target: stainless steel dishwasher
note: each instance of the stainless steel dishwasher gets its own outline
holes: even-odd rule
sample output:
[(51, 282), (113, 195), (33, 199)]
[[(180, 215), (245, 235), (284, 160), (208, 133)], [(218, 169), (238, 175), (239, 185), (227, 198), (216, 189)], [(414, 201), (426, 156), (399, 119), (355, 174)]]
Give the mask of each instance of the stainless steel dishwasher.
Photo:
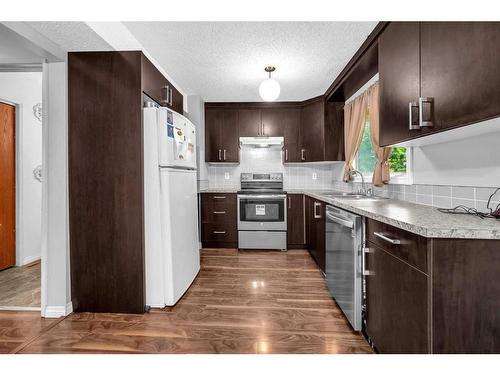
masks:
[(354, 330), (359, 331), (362, 326), (361, 314), (362, 310), (362, 275), (363, 227), (363, 217), (332, 206), (326, 206), (326, 242), (326, 278), (328, 287), (333, 297), (344, 313)]

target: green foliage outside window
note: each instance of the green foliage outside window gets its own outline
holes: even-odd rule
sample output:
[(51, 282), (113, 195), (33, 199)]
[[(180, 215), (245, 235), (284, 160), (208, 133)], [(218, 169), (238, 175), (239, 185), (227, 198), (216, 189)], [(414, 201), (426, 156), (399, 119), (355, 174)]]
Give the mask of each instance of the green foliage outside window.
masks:
[[(371, 139), (370, 124), (367, 117), (361, 143), (358, 152), (356, 168), (363, 173), (372, 173), (376, 163), (376, 158), (372, 148)], [(391, 172), (397, 172), (402, 173), (406, 172), (406, 147), (394, 147), (388, 160)]]

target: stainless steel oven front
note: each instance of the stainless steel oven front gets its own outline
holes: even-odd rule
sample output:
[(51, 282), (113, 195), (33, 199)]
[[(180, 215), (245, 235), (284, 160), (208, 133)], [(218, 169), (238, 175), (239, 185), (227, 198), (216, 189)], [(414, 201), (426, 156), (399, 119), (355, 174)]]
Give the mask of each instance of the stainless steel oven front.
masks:
[(286, 194), (242, 194), (238, 196), (238, 230), (287, 230)]
[(287, 225), (286, 194), (273, 193), (259, 194), (248, 194), (239, 194), (237, 200), (238, 228), (238, 247), (242, 249), (275, 249), (286, 250), (287, 242)]

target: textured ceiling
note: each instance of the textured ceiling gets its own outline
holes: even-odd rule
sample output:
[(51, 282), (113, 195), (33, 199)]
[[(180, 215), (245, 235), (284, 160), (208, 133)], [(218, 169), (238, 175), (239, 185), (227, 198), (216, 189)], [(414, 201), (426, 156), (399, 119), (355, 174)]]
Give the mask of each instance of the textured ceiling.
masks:
[(350, 59), (375, 26), (377, 22), (126, 22), (125, 24), (134, 36), (175, 80), (187, 94), (201, 95), (205, 101), (259, 101), (258, 88), (261, 81), (266, 78), (264, 67), (273, 64), (277, 69), (273, 76), (281, 83), (281, 94), (278, 100), (302, 100), (323, 94)]
[(111, 46), (96, 33), (84, 22), (27, 22), (27, 24), (44, 36), (51, 40), (63, 49), (67, 51), (103, 51), (112, 50)]

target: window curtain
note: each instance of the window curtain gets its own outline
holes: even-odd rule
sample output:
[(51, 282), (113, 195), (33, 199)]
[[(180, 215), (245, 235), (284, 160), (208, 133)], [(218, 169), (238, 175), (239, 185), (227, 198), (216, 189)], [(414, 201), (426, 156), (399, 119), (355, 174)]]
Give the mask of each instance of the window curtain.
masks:
[(379, 142), (379, 82), (370, 87), (367, 94), (368, 100), (368, 108), (370, 123), (372, 148), (377, 159), (373, 174), (372, 182), (374, 186), (382, 186), (390, 181), (390, 170), (388, 160), (391, 153), (391, 147), (380, 147)]
[(351, 180), (350, 172), (351, 172), (353, 168), (352, 166), (362, 140), (367, 110), (368, 106), (367, 93), (365, 92), (352, 101), (344, 106), (344, 116), (345, 152), (346, 162), (344, 170), (344, 181), (347, 182)]

